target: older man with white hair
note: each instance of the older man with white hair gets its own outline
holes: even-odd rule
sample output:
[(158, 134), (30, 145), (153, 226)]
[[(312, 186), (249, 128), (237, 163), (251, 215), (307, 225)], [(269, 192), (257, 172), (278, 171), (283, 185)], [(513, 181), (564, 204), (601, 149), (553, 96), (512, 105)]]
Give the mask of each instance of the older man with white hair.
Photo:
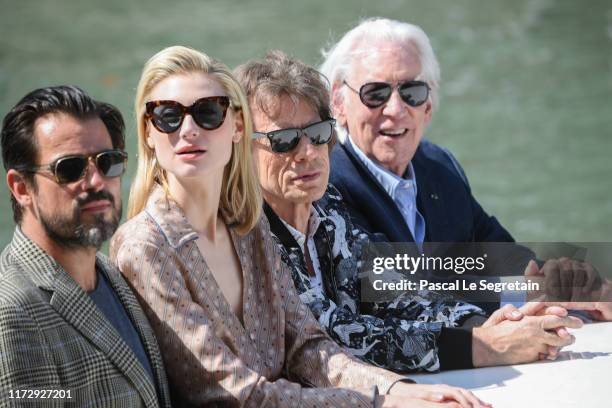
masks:
[[(513, 237), (495, 218), (487, 214), (473, 196), (464, 171), (449, 151), (422, 138), (438, 104), (440, 68), (427, 35), (417, 25), (381, 18), (366, 19), (349, 31), (324, 54), (325, 60), (320, 69), (331, 85), (331, 101), (340, 141), (332, 150), (330, 182), (340, 191), (354, 223), (380, 240), (395, 242), (415, 242), (420, 249), (425, 242), (514, 242)], [(590, 302), (559, 303), (566, 308), (587, 310), (597, 320), (612, 319), (610, 296), (612, 282), (605, 280), (601, 290), (595, 291)], [(563, 258), (547, 262), (539, 271), (532, 262), (526, 269), (528, 275), (546, 275), (547, 279), (576, 268), (568, 266), (570, 260)], [(482, 328), (474, 328), (474, 365), (488, 365), (492, 361), (479, 361), (478, 352)], [(517, 255), (526, 249), (512, 244), (507, 249)], [(581, 275), (581, 270), (574, 270), (575, 277)], [(490, 313), (499, 306), (491, 304)], [(592, 267), (578, 263), (581, 267)]]
[(378, 18), (366, 20), (348, 32), (325, 54), (326, 59), (321, 68), (331, 83), (332, 103), (342, 143), (335, 148), (332, 155), (331, 181), (341, 192), (349, 207), (355, 222), (370, 232), (383, 234), (389, 241), (398, 242), (415, 241), (419, 246), (424, 242), (512, 242), (513, 238), (494, 217), (488, 215), (474, 197), (462, 168), (448, 150), (422, 138), (438, 103), (440, 68), (427, 35), (416, 25), (387, 19)]

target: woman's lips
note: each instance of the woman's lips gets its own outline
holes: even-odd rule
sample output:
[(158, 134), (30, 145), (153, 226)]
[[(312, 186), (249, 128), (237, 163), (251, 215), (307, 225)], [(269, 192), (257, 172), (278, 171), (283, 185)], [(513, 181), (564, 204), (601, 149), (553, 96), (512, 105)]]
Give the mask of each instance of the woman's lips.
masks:
[(203, 156), (206, 152), (206, 150), (200, 149), (194, 149), (193, 150), (183, 151), (181, 152), (177, 152), (177, 155), (180, 159), (185, 160), (191, 160), (199, 158)]

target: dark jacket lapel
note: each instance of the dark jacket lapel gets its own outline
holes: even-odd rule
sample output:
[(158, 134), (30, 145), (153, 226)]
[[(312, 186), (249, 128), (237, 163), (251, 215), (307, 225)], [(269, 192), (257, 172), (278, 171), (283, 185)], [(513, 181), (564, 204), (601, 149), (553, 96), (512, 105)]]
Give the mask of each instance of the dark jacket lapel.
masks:
[[(98, 264), (105, 273), (108, 279), (128, 314), (139, 336), (149, 360), (155, 379), (155, 385), (149, 381), (141, 381), (143, 389), (148, 396), (156, 397), (156, 389), (159, 396), (160, 405), (166, 404), (169, 405), (169, 391), (167, 387), (167, 380), (159, 348), (157, 341), (145, 315), (133, 293), (122, 276), (106, 256), (98, 254), (97, 259)], [(145, 380), (149, 376), (138, 373), (137, 378)], [(138, 363), (140, 369), (145, 373), (144, 368)]]
[[(350, 183), (355, 197), (364, 198), (372, 194), (373, 189), (376, 199), (370, 200), (364, 200), (357, 205), (365, 209), (365, 214), (373, 220), (377, 220), (376, 224), (387, 237), (389, 241), (398, 242), (413, 242), (414, 238), (401, 213), (393, 200), (374, 176), (361, 161), (352, 147), (347, 141), (335, 148), (341, 149), (348, 160), (345, 160), (346, 164), (350, 164), (357, 171), (342, 171), (346, 174), (345, 182)], [(369, 232), (380, 232), (378, 230)]]
[(430, 172), (431, 165), (428, 165), (426, 157), (422, 153), (420, 144), (411, 162), (414, 169), (417, 186), (417, 193), (416, 202), (418, 210), (426, 221), (426, 229), (424, 241), (427, 242), (436, 240), (438, 235), (436, 231), (444, 230), (448, 224), (448, 214), (445, 214), (443, 203), (448, 198), (441, 190), (441, 186), (439, 186), (436, 177), (431, 177)]
[(270, 224), (270, 228), (272, 233), (278, 238), (282, 245), (286, 248), (300, 248), (297, 242), (293, 236), (283, 223), (280, 218), (268, 204), (268, 203), (264, 201), (264, 212)]

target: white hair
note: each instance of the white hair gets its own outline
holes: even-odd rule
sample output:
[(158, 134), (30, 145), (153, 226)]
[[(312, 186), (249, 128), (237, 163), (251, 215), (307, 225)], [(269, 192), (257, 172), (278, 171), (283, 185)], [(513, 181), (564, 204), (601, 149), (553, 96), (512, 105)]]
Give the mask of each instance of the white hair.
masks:
[(322, 50), (324, 61), (319, 69), (327, 78), (332, 88), (347, 79), (355, 54), (363, 52), (369, 48), (368, 44), (380, 41), (387, 41), (391, 43), (400, 44), (412, 43), (416, 46), (421, 64), (421, 72), (418, 79), (427, 82), (431, 89), (430, 97), (434, 110), (438, 107), (439, 99), (438, 92), (440, 77), (440, 70), (438, 62), (426, 33), (419, 27), (412, 24), (384, 18), (370, 18), (362, 21), (355, 27), (347, 32), (338, 42), (332, 45), (326, 50)]

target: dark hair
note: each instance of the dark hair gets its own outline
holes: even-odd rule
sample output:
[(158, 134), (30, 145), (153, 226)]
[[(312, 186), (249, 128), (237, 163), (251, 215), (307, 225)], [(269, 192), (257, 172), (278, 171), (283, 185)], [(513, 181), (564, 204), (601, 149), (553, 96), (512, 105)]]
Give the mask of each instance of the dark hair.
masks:
[[(24, 96), (10, 111), (4, 118), (2, 125), (1, 138), (2, 159), (5, 170), (20, 168), (27, 168), (36, 166), (37, 148), (37, 141), (34, 135), (34, 127), (36, 120), (50, 113), (65, 113), (79, 119), (99, 118), (103, 121), (111, 137), (113, 148), (123, 150), (125, 146), (124, 134), (125, 126), (122, 116), (118, 109), (110, 104), (96, 101), (79, 88), (75, 86), (54, 86), (37, 89)], [(22, 217), (22, 209), (11, 194), (14, 221), (19, 224)], [(33, 183), (33, 175), (28, 172), (22, 172), (25, 180)]]
[(274, 119), (280, 112), (279, 98), (284, 95), (288, 96), (296, 103), (298, 99), (302, 99), (317, 111), (322, 120), (331, 119), (331, 114), (329, 92), (325, 77), (317, 70), (294, 58), (290, 57), (278, 50), (272, 50), (261, 60), (252, 60), (236, 68), (234, 72), (239, 81), (244, 88), (251, 106), (255, 106), (269, 117)]

